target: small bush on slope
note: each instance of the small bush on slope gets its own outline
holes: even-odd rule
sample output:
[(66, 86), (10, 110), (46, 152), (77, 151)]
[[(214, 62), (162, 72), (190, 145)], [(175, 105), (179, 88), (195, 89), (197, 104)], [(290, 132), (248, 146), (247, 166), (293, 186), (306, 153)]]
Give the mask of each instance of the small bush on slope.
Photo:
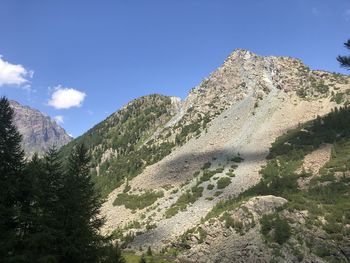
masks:
[(196, 187), (192, 187), (191, 190), (186, 191), (186, 192), (179, 197), (175, 204), (172, 205), (165, 213), (165, 217), (168, 218), (169, 218), (177, 214), (179, 212), (178, 211), (186, 209), (187, 205), (193, 203), (199, 198), (201, 197), (204, 189), (203, 187), (194, 186)]
[(222, 189), (226, 187), (231, 183), (231, 179), (228, 177), (222, 177), (224, 178), (220, 178), (217, 182), (217, 189)]
[(142, 209), (153, 204), (157, 199), (163, 197), (164, 193), (161, 191), (156, 192), (148, 191), (140, 195), (133, 195), (125, 193), (123, 193), (119, 194), (113, 203), (113, 205), (117, 206), (118, 205), (124, 205), (126, 208), (134, 210), (138, 209)]

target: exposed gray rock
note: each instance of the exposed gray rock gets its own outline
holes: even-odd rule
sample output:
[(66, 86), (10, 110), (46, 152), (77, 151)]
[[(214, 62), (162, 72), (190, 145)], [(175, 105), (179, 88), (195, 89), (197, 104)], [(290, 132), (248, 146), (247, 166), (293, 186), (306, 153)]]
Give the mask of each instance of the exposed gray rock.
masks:
[(14, 121), (16, 126), (23, 138), (22, 142), (26, 155), (29, 156), (36, 152), (40, 155), (44, 153), (49, 147), (55, 145), (59, 148), (72, 140), (72, 138), (66, 132), (66, 131), (47, 115), (35, 109), (22, 105), (15, 101), (11, 100), (10, 105), (15, 112), (15, 116)]

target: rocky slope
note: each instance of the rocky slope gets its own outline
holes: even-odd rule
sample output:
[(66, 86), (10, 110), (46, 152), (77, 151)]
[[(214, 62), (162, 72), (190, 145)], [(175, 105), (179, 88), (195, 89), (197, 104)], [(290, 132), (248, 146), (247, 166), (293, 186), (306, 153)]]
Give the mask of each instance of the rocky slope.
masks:
[(35, 151), (40, 155), (44, 153), (47, 149), (53, 145), (60, 147), (66, 144), (73, 139), (66, 133), (66, 131), (47, 115), (35, 109), (25, 106), (21, 105), (17, 102), (12, 100), (10, 104), (15, 113), (15, 119), (14, 117), (15, 124), (23, 137), (23, 145), (26, 155), (31, 156)]
[[(300, 221), (299, 229), (308, 229), (293, 213), (286, 211), (277, 216), (275, 212), (288, 204), (296, 204), (289, 196), (269, 196), (275, 193), (267, 191), (262, 194), (251, 195), (244, 205), (236, 201), (237, 196), (245, 195), (264, 180), (263, 167), (269, 164), (268, 159), (272, 143), (286, 132), (327, 113), (337, 106), (350, 104), (350, 77), (322, 71), (311, 70), (299, 60), (286, 57), (262, 57), (245, 50), (235, 50), (223, 64), (198, 86), (191, 90), (187, 98), (181, 103), (165, 97), (166, 109), (158, 123), (151, 119), (151, 128), (142, 129), (137, 132), (140, 136), (127, 146), (132, 149), (126, 154), (105, 142), (96, 144), (90, 149), (93, 154), (98, 153), (95, 173), (99, 173), (104, 165), (107, 172), (96, 178), (97, 182), (107, 185), (112, 181), (113, 188), (108, 187), (108, 197), (101, 210), (107, 221), (102, 232), (111, 233), (127, 247), (136, 250), (150, 246), (157, 251), (181, 251), (181, 259), (196, 262), (258, 262), (281, 261), (284, 256), (291, 262), (300, 261), (292, 249), (295, 238), (282, 244), (271, 241), (279, 250), (270, 247), (261, 233), (260, 220), (268, 218), (272, 223), (286, 225), (284, 220)], [(304, 255), (305, 262), (324, 262), (314, 250), (307, 250), (303, 244), (298, 251)], [(329, 153), (319, 162), (313, 160), (321, 153), (306, 152), (305, 168), (316, 162), (321, 168), (329, 159)], [(208, 215), (232, 200), (241, 206), (214, 213), (209, 219)], [(129, 170), (121, 164), (132, 167), (139, 158), (143, 162), (137, 169)], [(305, 175), (300, 181), (300, 188), (306, 187), (310, 180)], [(240, 221), (227, 230), (224, 221)], [(109, 131), (115, 126), (107, 120), (98, 127), (108, 126)], [(157, 116), (157, 108), (151, 107), (146, 113)], [(114, 116), (122, 116), (131, 111), (124, 108)], [(104, 129), (98, 132), (106, 140)], [(306, 211), (298, 211), (296, 215), (305, 215)], [(124, 133), (124, 125), (116, 127)], [(112, 134), (107, 140), (119, 137)], [(344, 260), (347, 256), (334, 257)], [(274, 234), (272, 229), (266, 236)], [(133, 119), (141, 112), (135, 112)], [(318, 244), (324, 247), (328, 242)], [(148, 99), (144, 105), (150, 105)], [(89, 132), (84, 138), (89, 138)]]
[(148, 165), (156, 162), (168, 154), (175, 145), (169, 141), (159, 141), (155, 142), (151, 137), (159, 132), (178, 110), (180, 103), (180, 98), (163, 96), (158, 94), (154, 94), (136, 99), (132, 101), (84, 134), (62, 148), (63, 155), (77, 144), (83, 142), (88, 148), (92, 157), (92, 174), (95, 181), (103, 196), (105, 196), (123, 182), (124, 179), (131, 178), (139, 173)]

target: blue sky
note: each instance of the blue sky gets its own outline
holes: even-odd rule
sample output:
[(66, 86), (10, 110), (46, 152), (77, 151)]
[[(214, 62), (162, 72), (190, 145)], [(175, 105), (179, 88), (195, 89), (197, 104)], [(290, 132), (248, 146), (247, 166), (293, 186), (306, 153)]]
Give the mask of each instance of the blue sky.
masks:
[(312, 68), (347, 73), (340, 68), (335, 58), (339, 54), (348, 54), (342, 45), (350, 36), (350, 1), (344, 0), (243, 0), (239, 1), (225, 0), (80, 0), (41, 1), (0, 0), (0, 95), (5, 95), (22, 103), (36, 108), (64, 122), (60, 124), (73, 136), (78, 136), (134, 98), (153, 93), (185, 97), (188, 91), (222, 63), (225, 58), (236, 48), (242, 48), (250, 50), (261, 55), (279, 55), (296, 57), (301, 59)]

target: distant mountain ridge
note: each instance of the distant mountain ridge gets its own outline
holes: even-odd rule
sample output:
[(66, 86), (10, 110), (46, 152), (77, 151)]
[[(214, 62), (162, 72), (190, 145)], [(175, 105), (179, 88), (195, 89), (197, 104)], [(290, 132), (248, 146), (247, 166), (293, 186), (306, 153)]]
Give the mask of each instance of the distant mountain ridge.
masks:
[(57, 124), (54, 120), (47, 115), (35, 109), (28, 106), (24, 106), (14, 100), (10, 100), (10, 105), (14, 111), (15, 115), (14, 120), (15, 124), (23, 138), (22, 142), (26, 155), (29, 156), (36, 152), (41, 155), (51, 146), (55, 145), (59, 148), (72, 140), (72, 139), (62, 127)]

